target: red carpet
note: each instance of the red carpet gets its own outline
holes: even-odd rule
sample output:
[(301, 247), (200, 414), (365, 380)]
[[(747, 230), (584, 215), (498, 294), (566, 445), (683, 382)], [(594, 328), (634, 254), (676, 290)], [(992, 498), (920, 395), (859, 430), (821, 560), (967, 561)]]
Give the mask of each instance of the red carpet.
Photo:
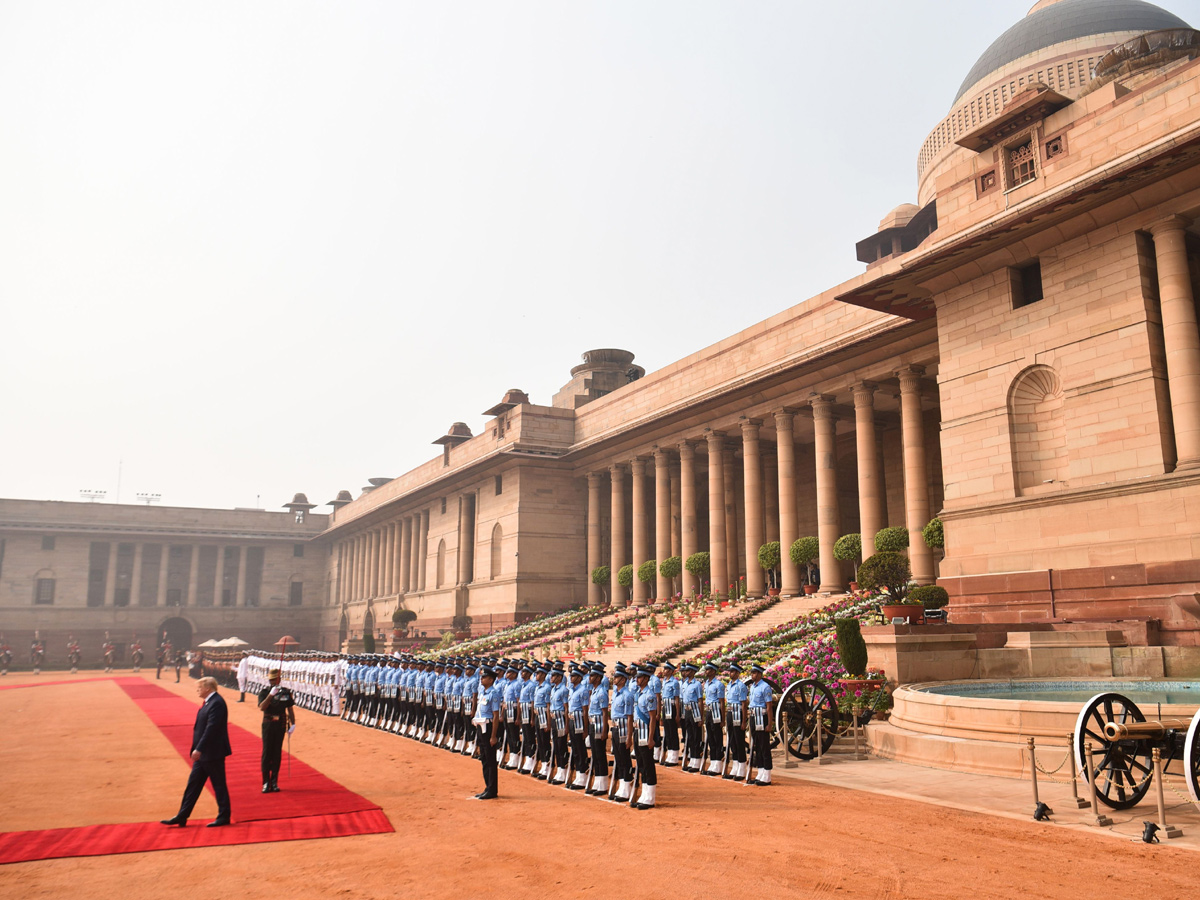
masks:
[[(284, 754), (280, 780), (283, 792), (262, 795), (260, 766), (261, 738), (233, 724), (229, 729), (233, 754), (225, 764), (230, 791), (233, 825), (219, 829), (204, 829), (205, 822), (195, 819), (187, 828), (172, 828), (153, 822), (0, 833), (0, 864), (46, 859), (223, 845), (307, 839), (393, 832), (392, 825), (378, 806), (350, 791), (304, 763)], [(189, 764), (192, 729), (198, 704), (138, 678), (116, 678), (117, 683), (154, 722)], [(173, 815), (179, 798), (173, 796), (162, 817)], [(179, 789), (181, 796), (187, 770), (181, 767)]]
[(100, 677), (52, 681), (42, 681), (19, 684), (14, 684), (0, 685), (0, 690), (19, 689), (24, 688), (86, 683), (101, 681), (109, 681), (114, 680), (113, 676), (104, 675)]

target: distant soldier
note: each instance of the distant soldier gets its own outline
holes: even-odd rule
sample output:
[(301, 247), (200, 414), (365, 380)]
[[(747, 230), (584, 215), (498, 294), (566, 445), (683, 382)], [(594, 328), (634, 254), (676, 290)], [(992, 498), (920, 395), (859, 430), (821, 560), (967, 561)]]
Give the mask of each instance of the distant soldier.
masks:
[(132, 666), (135, 673), (139, 672), (144, 660), (144, 653), (142, 645), (135, 632), (130, 645)]
[(110, 637), (109, 632), (106, 631), (104, 641), (102, 647), (102, 653), (105, 667), (104, 670), (107, 674), (112, 671), (115, 659), (115, 646)]
[(537, 766), (533, 773), (534, 777), (539, 780), (547, 780), (551, 767), (551, 740), (549, 703), (552, 686), (548, 678), (550, 667), (549, 662), (544, 662), (535, 670), (536, 687), (534, 692), (533, 707), (535, 719), (535, 757)]
[(156, 674), (156, 678), (161, 679), (161, 672), (163, 667), (169, 664), (171, 657), (172, 647), (170, 642), (165, 633), (156, 653), (157, 670)]
[(724, 732), (725, 716), (725, 684), (717, 677), (718, 672), (717, 666), (712, 662), (705, 664), (705, 673), (708, 680), (704, 690), (705, 728), (706, 748), (709, 761), (706, 769), (702, 774), (712, 777), (721, 776), (725, 752)]
[(80, 645), (73, 635), (68, 635), (67, 656), (70, 667), (71, 674), (75, 674), (81, 661), (82, 654)]
[(571, 688), (565, 683), (563, 662), (555, 663), (550, 675), (551, 687), (549, 703), (551, 752), (551, 763), (546, 773), (551, 775), (550, 784), (566, 784), (567, 778), (569, 732), (567, 723), (568, 717), (568, 702)]
[(614, 801), (623, 802), (632, 799), (634, 784), (633, 752), (636, 732), (633, 722), (636, 694), (627, 688), (628, 674), (623, 664), (619, 662), (614, 670), (610, 712), (613, 764), (612, 778), (616, 784), (616, 789), (609, 798)]
[(723, 777), (727, 779), (745, 778), (747, 764), (746, 729), (748, 698), (748, 686), (740, 679), (743, 669), (735, 663), (730, 663), (727, 668), (730, 676), (730, 682), (726, 690), (727, 730), (727, 742), (730, 764)]
[(610, 724), (610, 708), (608, 688), (603, 682), (606, 678), (603, 666), (596, 664), (588, 671), (591, 688), (588, 706), (588, 716), (591, 740), (592, 786), (585, 791), (594, 796), (607, 796), (609, 783), (609, 770), (606, 745), (609, 738)]
[(31, 643), (30, 652), (30, 661), (33, 668), (33, 674), (40, 674), (40, 668), (45, 657), (45, 649), (44, 644), (40, 638), (40, 632), (35, 630), (35, 635)]
[(703, 687), (694, 677), (698, 667), (690, 663), (685, 663), (680, 668), (682, 679), (680, 686), (680, 702), (684, 716), (683, 723), (684, 744), (683, 771), (697, 774), (701, 768), (703, 725), (703, 714), (701, 706)]
[(675, 675), (676, 668), (670, 661), (662, 663), (661, 694), (661, 714), (663, 725), (662, 764), (667, 767), (678, 766), (680, 753), (679, 724), (681, 720), (680, 695), (680, 681)]
[(591, 692), (590, 686), (581, 682), (585, 670), (572, 663), (570, 677), (571, 690), (568, 696), (567, 705), (571, 752), (569, 766), (575, 773), (574, 778), (566, 787), (570, 790), (584, 790), (587, 786), (588, 751), (587, 746), (587, 713)]
[(242, 651), (240, 660), (237, 667), (237, 684), (240, 694), (239, 703), (245, 702), (245, 695), (249, 674), (249, 651)]
[(179, 683), (181, 678), (181, 671), (185, 664), (186, 660), (185, 651), (181, 648), (174, 651), (174, 658), (173, 662), (176, 675), (176, 683)]
[(759, 665), (753, 665), (751, 669), (751, 684), (748, 691), (748, 710), (751, 733), (751, 756), (750, 765), (758, 769), (758, 776), (755, 782), (750, 781), (748, 771), (746, 784), (754, 784), (764, 786), (771, 784), (772, 759), (770, 747), (770, 726), (773, 710), (773, 698), (771, 686), (762, 678), (763, 668)]
[(2, 635), (0, 635), (0, 675), (7, 675), (12, 661), (12, 654), (11, 649)]
[(637, 774), (642, 782), (642, 791), (633, 805), (635, 809), (644, 810), (654, 808), (656, 801), (657, 781), (652, 742), (658, 716), (661, 694), (650, 682), (654, 675), (652, 667), (644, 666), (636, 670), (637, 691), (634, 711), (636, 731), (633, 742), (637, 766)]

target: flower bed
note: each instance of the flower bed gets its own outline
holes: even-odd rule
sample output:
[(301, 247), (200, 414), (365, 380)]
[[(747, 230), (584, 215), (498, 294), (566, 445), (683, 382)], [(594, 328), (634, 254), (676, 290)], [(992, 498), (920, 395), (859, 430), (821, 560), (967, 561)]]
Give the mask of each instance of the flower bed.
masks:
[(581, 607), (544, 615), (520, 624), (510, 626), (487, 635), (455, 643), (437, 651), (424, 654), (428, 658), (450, 652), (456, 655), (493, 654), (544, 635), (554, 633), (601, 618), (612, 611), (607, 607)]
[(743, 610), (718, 622), (639, 660), (640, 663), (657, 665), (663, 661), (684, 653), (719, 636), (734, 627), (743, 623), (755, 615), (778, 603), (778, 597), (768, 597), (760, 600), (748, 602)]

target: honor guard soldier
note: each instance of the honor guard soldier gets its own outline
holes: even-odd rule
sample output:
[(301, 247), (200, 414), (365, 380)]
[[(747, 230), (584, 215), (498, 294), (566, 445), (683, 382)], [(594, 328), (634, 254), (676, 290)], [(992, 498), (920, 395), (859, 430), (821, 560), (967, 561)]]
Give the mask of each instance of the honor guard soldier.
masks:
[(31, 643), (30, 650), (30, 659), (34, 675), (40, 674), (40, 668), (45, 657), (45, 649), (44, 644), (40, 638), (40, 632), (35, 630), (35, 635)]
[(537, 780), (547, 780), (551, 766), (550, 759), (551, 742), (550, 731), (549, 700), (552, 687), (549, 680), (549, 663), (544, 663), (536, 669), (534, 674), (535, 684), (533, 703), (535, 734), (535, 754), (536, 768), (532, 773)]
[(680, 704), (680, 683), (675, 674), (676, 668), (671, 662), (665, 661), (660, 668), (661, 672), (660, 714), (662, 721), (663, 738), (662, 749), (662, 764), (667, 767), (673, 767), (679, 764), (680, 750), (679, 728), (682, 715)]
[[(758, 770), (757, 785), (764, 786), (771, 784), (771, 772), (773, 765), (770, 746), (770, 733), (769, 728), (773, 712), (773, 695), (771, 687), (763, 678), (763, 667), (754, 664), (751, 668), (751, 683), (748, 690), (748, 711), (751, 730), (751, 756), (750, 765)], [(748, 770), (746, 784), (752, 783), (749, 779), (750, 772)]]
[(680, 668), (682, 679), (680, 686), (680, 703), (683, 711), (684, 753), (683, 771), (696, 774), (701, 770), (703, 718), (702, 702), (703, 687), (694, 677), (698, 667), (690, 663), (684, 663)]
[(12, 653), (10, 647), (4, 638), (0, 635), (0, 675), (7, 675), (12, 662)]
[(134, 632), (130, 646), (131, 654), (131, 660), (134, 673), (140, 672), (141, 667), (144, 660), (144, 651), (141, 643)]
[(548, 707), (550, 722), (550, 739), (551, 747), (550, 764), (547, 771), (549, 784), (565, 784), (567, 779), (568, 751), (569, 747), (568, 710), (567, 706), (571, 688), (566, 684), (564, 664), (560, 661), (555, 663), (550, 672), (550, 689)]
[(537, 683), (533, 678), (534, 667), (531, 662), (526, 662), (520, 670), (521, 686), (519, 699), (521, 718), (521, 735), (520, 770), (521, 774), (532, 775), (537, 754), (536, 747), (537, 732), (534, 717), (533, 706)]
[(401, 734), (410, 738), (415, 737), (417, 719), (416, 690), (415, 686), (417, 677), (419, 673), (419, 661), (409, 657), (405, 672), (401, 679), (401, 696), (403, 709), (404, 723), (401, 730)]
[(161, 669), (170, 663), (172, 648), (169, 640), (164, 633), (163, 638), (156, 652), (156, 660), (157, 664), (156, 679), (161, 679)]
[(269, 687), (263, 689), (258, 696), (258, 708), (263, 714), (261, 767), (263, 779), (262, 793), (279, 792), (278, 781), (284, 737), (295, 723), (294, 702), (291, 691), (281, 685), (281, 669), (273, 668), (268, 671)]
[(637, 691), (634, 711), (636, 730), (634, 737), (634, 749), (637, 765), (637, 775), (641, 782), (641, 791), (633, 807), (642, 811), (655, 807), (657, 783), (652, 741), (658, 717), (661, 695), (650, 683), (654, 673), (650, 667), (638, 667), (637, 672)]
[(617, 787), (609, 799), (617, 802), (630, 801), (634, 787), (633, 758), (634, 737), (633, 714), (635, 699), (633, 692), (627, 688), (628, 674), (623, 664), (618, 663), (613, 672), (613, 689), (610, 708), (610, 723), (612, 739), (613, 767), (612, 777)]
[(520, 730), (520, 715), (519, 711), (521, 687), (518, 667), (514, 664), (509, 664), (505, 671), (505, 682), (503, 688), (505, 727), (505, 741), (503, 761), (501, 767), (508, 770), (518, 769), (521, 737)]
[(608, 690), (604, 683), (606, 677), (603, 666), (596, 664), (589, 670), (589, 677), (591, 688), (588, 707), (588, 721), (590, 729), (592, 765), (592, 786), (585, 792), (594, 796), (603, 796), (607, 794), (609, 773), (606, 747), (609, 731), (609, 699)]
[(109, 632), (106, 631), (104, 641), (102, 645), (102, 655), (104, 663), (104, 670), (107, 674), (112, 671), (115, 659), (115, 646), (110, 638)]
[(475, 730), (472, 724), (479, 681), (476, 661), (469, 657), (463, 665), (464, 675), (460, 688), (460, 721), (462, 725), (453, 749), (468, 757), (473, 754), (476, 746)]
[(434, 694), (434, 689), (436, 681), (436, 667), (433, 661), (427, 661), (423, 677), (424, 730), (422, 740), (427, 743), (432, 743), (436, 724), (436, 710)]
[(706, 750), (709, 761), (704, 775), (714, 777), (721, 775), (725, 753), (724, 738), (725, 704), (725, 685), (718, 677), (718, 667), (710, 662), (705, 665), (705, 672), (708, 680), (705, 686), (705, 726)]
[(574, 779), (566, 786), (571, 790), (582, 790), (586, 788), (588, 779), (587, 720), (588, 707), (591, 695), (591, 687), (583, 683), (584, 669), (573, 665), (570, 672), (570, 680), (571, 688), (568, 699), (568, 719), (571, 745), (570, 768), (574, 773)]
[(473, 723), (476, 727), (476, 735), (485, 785), (484, 791), (476, 795), (477, 799), (485, 800), (498, 798), (497, 747), (501, 740), (502, 710), (501, 690), (495, 682), (495, 672), (485, 665), (480, 671), (480, 684)]
[(440, 743), (444, 736), (445, 718), (445, 697), (446, 665), (445, 660), (440, 658), (435, 662), (433, 683), (434, 711), (433, 738), (430, 743), (436, 746)]
[(727, 668), (730, 678), (726, 691), (727, 729), (727, 746), (731, 763), (723, 777), (729, 779), (744, 778), (747, 764), (746, 733), (748, 694), (748, 687), (740, 678), (743, 670), (735, 663), (730, 663)]
[(70, 673), (75, 675), (81, 660), (82, 653), (80, 645), (73, 635), (69, 635), (67, 647), (67, 657), (70, 667)]

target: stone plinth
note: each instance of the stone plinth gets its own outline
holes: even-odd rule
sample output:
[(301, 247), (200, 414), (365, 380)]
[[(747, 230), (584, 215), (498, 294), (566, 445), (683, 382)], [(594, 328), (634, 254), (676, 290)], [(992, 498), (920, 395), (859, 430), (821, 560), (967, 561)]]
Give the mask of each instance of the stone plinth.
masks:
[(905, 629), (913, 633), (898, 633), (896, 628), (883, 627), (864, 629), (863, 635), (868, 651), (868, 666), (872, 669), (883, 669), (892, 686), (914, 682), (960, 680), (974, 677), (976, 662), (975, 635), (968, 633), (954, 633), (938, 630)]

